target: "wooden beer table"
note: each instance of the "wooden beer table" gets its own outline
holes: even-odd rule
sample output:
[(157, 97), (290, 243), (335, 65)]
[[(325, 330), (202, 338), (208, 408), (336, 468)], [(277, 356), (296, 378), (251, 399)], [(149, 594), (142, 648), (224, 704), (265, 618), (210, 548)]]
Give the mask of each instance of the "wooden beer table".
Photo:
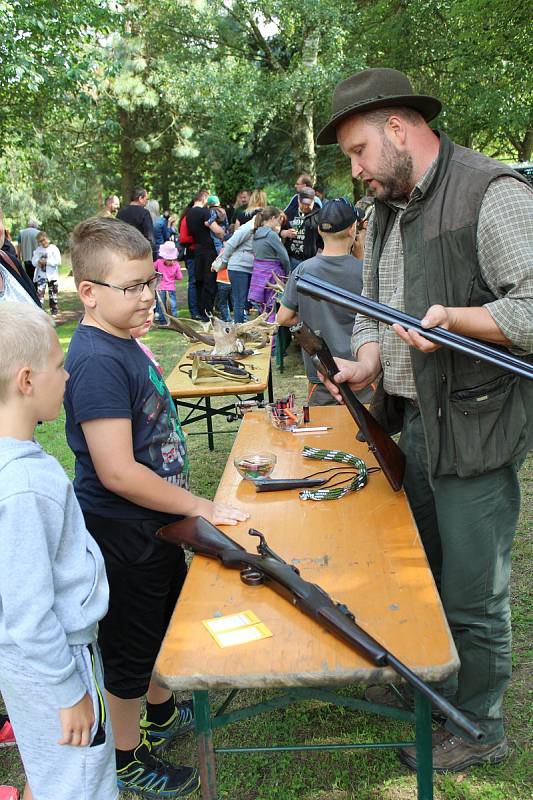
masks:
[[(371, 474), (366, 488), (334, 501), (300, 501), (297, 490), (257, 494), (252, 483), (242, 480), (232, 464), (235, 456), (261, 450), (273, 451), (278, 459), (272, 477), (302, 477), (332, 464), (302, 458), (303, 444), (346, 451), (360, 456), (369, 467), (376, 464), (366, 445), (355, 441), (356, 427), (344, 407), (311, 408), (311, 425), (332, 425), (332, 431), (296, 435), (275, 430), (260, 410), (245, 415), (220, 483), (216, 498), (243, 507), (251, 514), (248, 521), (223, 530), (253, 553), (258, 540), (246, 534), (250, 526), (264, 533), (270, 547), (288, 562), (298, 566), (304, 579), (321, 585), (336, 601), (347, 604), (361, 626), (426, 681), (440, 681), (458, 669), (458, 657), (404, 492), (394, 493), (381, 472)], [(218, 561), (195, 555), (155, 666), (157, 680), (173, 690), (193, 690), (203, 800), (217, 799), (215, 755), (226, 752), (265, 752), (312, 749), (397, 748), (414, 742), (397, 742), (245, 748), (214, 748), (213, 733), (217, 728), (310, 697), (362, 712), (376, 713), (416, 723), (418, 800), (431, 800), (433, 793), (431, 750), (431, 708), (428, 699), (415, 691), (415, 712), (395, 709), (340, 695), (336, 690), (346, 684), (386, 683), (396, 676), (389, 668), (378, 668), (296, 609), (266, 586), (250, 587), (241, 582), (238, 570), (225, 569)], [(202, 624), (202, 620), (251, 609), (274, 635), (269, 639), (221, 649)], [(280, 696), (249, 708), (226, 713), (228, 702), (212, 717), (209, 702), (209, 690), (236, 690), (255, 687), (284, 689)]]
[(210, 350), (211, 348), (201, 343), (194, 343), (186, 351), (165, 381), (178, 410), (182, 407), (187, 409), (186, 415), (181, 421), (182, 426), (205, 420), (210, 451), (214, 449), (213, 417), (222, 416), (230, 422), (234, 417), (235, 401), (222, 407), (212, 407), (211, 397), (229, 396), (238, 397), (251, 394), (254, 399), (262, 400), (267, 389), (269, 402), (273, 402), (273, 392), (271, 368), (271, 348), (270, 344), (250, 356), (236, 358), (258, 380), (246, 383), (242, 383), (213, 376), (212, 378), (207, 377), (194, 384), (188, 374), (181, 369), (192, 363), (191, 353), (200, 350)]

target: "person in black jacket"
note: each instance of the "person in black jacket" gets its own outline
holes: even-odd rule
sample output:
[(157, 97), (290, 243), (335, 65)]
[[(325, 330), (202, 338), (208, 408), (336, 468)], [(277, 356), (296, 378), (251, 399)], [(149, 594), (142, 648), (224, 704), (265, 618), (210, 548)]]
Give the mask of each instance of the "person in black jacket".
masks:
[(36, 291), (35, 286), (21, 264), (17, 257), (15, 249), (9, 240), (5, 239), (5, 233), (2, 210), (0, 207), (0, 301), (9, 299), (15, 301), (23, 302), (27, 299), (29, 303), (32, 299), (40, 308), (40, 303)]
[(142, 187), (137, 187), (132, 190), (129, 204), (120, 208), (117, 214), (117, 219), (121, 220), (137, 228), (149, 242), (152, 248), (153, 260), (157, 260), (158, 254), (155, 242), (154, 229), (152, 217), (150, 213), (145, 207), (148, 201), (148, 194), (146, 189)]
[(318, 231), (318, 215), (320, 207), (314, 206), (315, 198), (314, 189), (308, 187), (301, 190), (298, 194), (298, 205), (295, 215), (288, 217), (282, 228), (280, 235), (286, 245), (290, 260), (292, 271), (303, 261), (315, 256), (318, 250), (323, 248), (323, 242)]

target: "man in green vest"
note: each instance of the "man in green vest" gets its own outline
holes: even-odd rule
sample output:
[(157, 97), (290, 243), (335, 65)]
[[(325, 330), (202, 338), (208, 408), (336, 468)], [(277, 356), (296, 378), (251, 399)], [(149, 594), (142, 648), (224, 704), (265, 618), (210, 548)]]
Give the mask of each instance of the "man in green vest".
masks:
[[(533, 442), (533, 383), (449, 349), (436, 346), (417, 332), (356, 316), (352, 339), (353, 362), (340, 360), (336, 383), (347, 381), (357, 391), (382, 378), (380, 389), (382, 419), (392, 432), (401, 431), (400, 445), (406, 454), (405, 487), (439, 591), (461, 662), (459, 673), (441, 688), (457, 707), (483, 729), (484, 739), (480, 744), (463, 737), (450, 721), (433, 735), (433, 766), (438, 771), (461, 771), (473, 764), (498, 763), (509, 753), (502, 720), (502, 698), (511, 675), (511, 642), (509, 584), (511, 547), (519, 513), (520, 494), (517, 471)], [(433, 97), (415, 94), (406, 75), (392, 69), (371, 69), (356, 74), (339, 84), (334, 91), (331, 119), (318, 136), (318, 144), (338, 144), (351, 161), (353, 178), (362, 178), (376, 201), (365, 246), (364, 295), (422, 319), (422, 327), (441, 327), (503, 347), (530, 360), (533, 349), (533, 192), (511, 168), (456, 144), (427, 124), (440, 113), (441, 103)], [(415, 748), (404, 748), (400, 757), (412, 768), (416, 768)], [(328, 383), (331, 393), (340, 400), (337, 388)], [(395, 408), (395, 421), (386, 410)]]

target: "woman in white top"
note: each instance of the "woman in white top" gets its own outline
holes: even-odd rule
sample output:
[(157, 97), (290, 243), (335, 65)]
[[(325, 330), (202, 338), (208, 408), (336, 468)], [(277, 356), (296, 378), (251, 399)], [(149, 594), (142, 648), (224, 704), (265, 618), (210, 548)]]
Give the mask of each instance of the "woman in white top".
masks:
[(56, 245), (51, 244), (48, 236), (46, 232), (42, 231), (37, 235), (38, 246), (35, 250), (32, 257), (32, 263), (35, 268), (34, 281), (37, 288), (37, 292), (42, 308), (44, 304), (46, 289), (48, 286), (49, 304), (52, 316), (57, 316), (59, 312), (58, 305), (58, 290), (59, 268), (61, 261), (61, 257), (60, 252)]

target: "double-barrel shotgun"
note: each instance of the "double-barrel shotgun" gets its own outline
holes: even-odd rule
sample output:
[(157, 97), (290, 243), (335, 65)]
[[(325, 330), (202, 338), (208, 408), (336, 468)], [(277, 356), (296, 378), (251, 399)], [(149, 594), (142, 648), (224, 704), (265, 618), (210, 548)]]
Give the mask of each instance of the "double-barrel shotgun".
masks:
[(425, 328), (421, 326), (421, 320), (384, 304), (339, 288), (331, 283), (310, 275), (304, 275), (297, 279), (297, 291), (303, 294), (338, 305), (349, 310), (391, 325), (397, 323), (405, 329), (413, 329), (427, 339), (435, 343), (488, 363), (498, 366), (529, 380), (533, 380), (533, 364), (513, 355), (503, 348), (490, 345), (476, 339), (458, 334), (441, 327)]

